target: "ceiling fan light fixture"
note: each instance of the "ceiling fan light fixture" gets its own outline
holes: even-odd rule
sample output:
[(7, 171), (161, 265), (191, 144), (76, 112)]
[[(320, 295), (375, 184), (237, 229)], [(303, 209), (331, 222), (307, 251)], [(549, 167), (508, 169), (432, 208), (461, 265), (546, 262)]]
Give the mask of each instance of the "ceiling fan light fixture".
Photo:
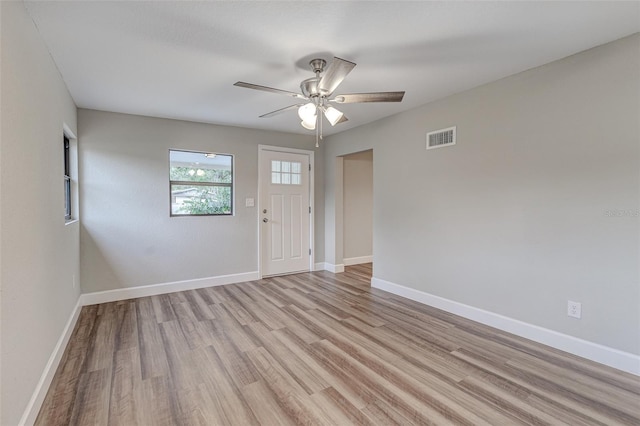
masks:
[(304, 119), (301, 123), (302, 127), (303, 127), (308, 130), (315, 130), (316, 126), (317, 117), (318, 116), (314, 115), (306, 119)]
[(308, 121), (316, 115), (316, 106), (314, 103), (310, 102), (309, 103), (302, 105), (298, 110), (298, 114), (300, 118), (304, 121), (306, 120)]
[(325, 108), (324, 109), (323, 111), (325, 116), (332, 126), (334, 126), (340, 121), (344, 114), (340, 111), (333, 107), (330, 106)]

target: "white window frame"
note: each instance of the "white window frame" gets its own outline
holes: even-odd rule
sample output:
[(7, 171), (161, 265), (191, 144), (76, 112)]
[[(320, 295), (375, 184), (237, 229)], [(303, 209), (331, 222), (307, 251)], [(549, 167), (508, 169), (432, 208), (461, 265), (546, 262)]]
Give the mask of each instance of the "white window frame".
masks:
[[(233, 154), (224, 153), (209, 151), (198, 151), (183, 149), (177, 149), (169, 148), (169, 213), (170, 217), (208, 217), (206, 216), (220, 217), (235, 216), (235, 193), (234, 189), (235, 181), (235, 158)], [(176, 152), (178, 151), (193, 154), (213, 154), (223, 156), (231, 157), (231, 183), (206, 182), (180, 181), (171, 180), (171, 151)], [(173, 213), (172, 204), (172, 189), (174, 185), (202, 186), (211, 187), (230, 187), (230, 213), (208, 213), (202, 214), (180, 213)]]

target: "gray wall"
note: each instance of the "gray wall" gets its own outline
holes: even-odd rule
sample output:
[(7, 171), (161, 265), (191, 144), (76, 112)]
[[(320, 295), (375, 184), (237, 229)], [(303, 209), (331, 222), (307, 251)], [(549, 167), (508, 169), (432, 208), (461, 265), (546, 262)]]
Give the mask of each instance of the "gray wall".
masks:
[[(340, 174), (335, 168), (337, 156), (374, 148), (374, 277), (628, 352), (640, 355), (639, 200), (640, 35), (635, 35), (564, 59), (328, 138), (325, 150), (326, 262), (341, 263), (341, 236), (336, 199)], [(425, 151), (425, 132), (457, 125), (458, 143), (452, 147)], [(582, 320), (566, 317), (567, 299), (582, 302)], [(607, 216), (609, 210), (631, 210), (620, 217)]]
[(0, 215), (1, 355), (1, 408), (0, 425), (14, 425), (18, 423), (79, 297), (79, 226), (77, 222), (65, 226), (63, 180), (63, 123), (75, 134), (76, 122), (76, 108), (52, 60), (22, 2), (1, 2), (1, 90), (0, 108), (2, 115), (0, 151)]
[(345, 259), (369, 256), (373, 254), (373, 150), (348, 155), (343, 158), (343, 230), (344, 251), (343, 255)]
[[(257, 207), (245, 208), (245, 197), (254, 197), (257, 206), (257, 188), (258, 144), (314, 149), (314, 139), (305, 135), (297, 135), (79, 109), (79, 124), (81, 184), (81, 272), (83, 279), (83, 293), (258, 271), (258, 222)], [(233, 154), (235, 158), (235, 215), (223, 217), (169, 217), (168, 152), (169, 148), (200, 151), (209, 151)], [(323, 168), (321, 151), (316, 151), (316, 244), (316, 262), (323, 262)]]

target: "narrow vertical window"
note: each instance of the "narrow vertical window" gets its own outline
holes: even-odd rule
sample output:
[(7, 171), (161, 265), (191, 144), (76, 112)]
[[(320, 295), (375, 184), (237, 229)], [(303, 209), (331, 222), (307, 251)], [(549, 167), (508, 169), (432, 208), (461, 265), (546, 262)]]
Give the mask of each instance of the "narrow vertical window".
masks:
[(63, 134), (64, 150), (64, 182), (65, 204), (65, 220), (72, 220), (71, 203), (71, 182), (70, 159), (70, 146), (69, 139)]

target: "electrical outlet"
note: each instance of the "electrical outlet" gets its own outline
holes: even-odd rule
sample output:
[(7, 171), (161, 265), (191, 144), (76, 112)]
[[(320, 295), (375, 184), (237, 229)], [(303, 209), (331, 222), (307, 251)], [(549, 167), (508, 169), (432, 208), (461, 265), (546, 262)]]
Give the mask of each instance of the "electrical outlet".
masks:
[(568, 300), (568, 307), (567, 314), (568, 316), (580, 319), (581, 317), (581, 303)]

